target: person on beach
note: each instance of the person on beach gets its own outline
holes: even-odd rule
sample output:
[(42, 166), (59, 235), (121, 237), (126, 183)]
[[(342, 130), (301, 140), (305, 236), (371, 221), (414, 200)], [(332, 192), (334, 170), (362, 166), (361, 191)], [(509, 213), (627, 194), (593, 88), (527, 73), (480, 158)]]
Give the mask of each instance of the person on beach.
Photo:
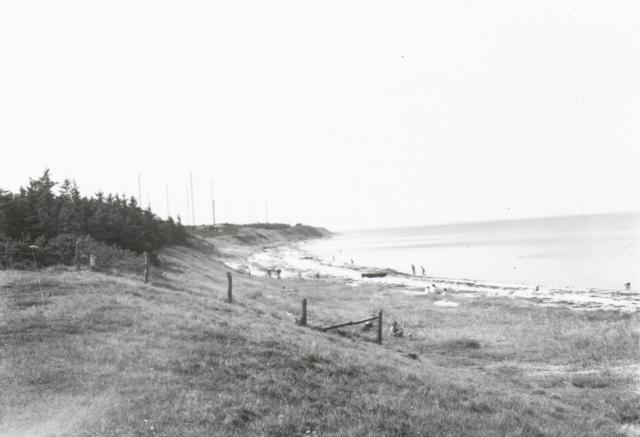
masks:
[(414, 275), (415, 277), (416, 273), (415, 267), (412, 263), (411, 265), (412, 275)]
[(402, 337), (404, 333), (404, 330), (397, 321), (393, 321), (391, 329), (391, 334), (396, 337)]
[(270, 269), (267, 271), (268, 277), (273, 278), (274, 273), (277, 279), (281, 279), (281, 269)]
[(628, 282), (624, 284), (625, 290), (626, 291), (630, 291), (630, 282)]
[(352, 258), (350, 261), (352, 265), (354, 264), (354, 260)]
[(424, 267), (421, 265), (422, 276), (426, 276), (426, 272)]

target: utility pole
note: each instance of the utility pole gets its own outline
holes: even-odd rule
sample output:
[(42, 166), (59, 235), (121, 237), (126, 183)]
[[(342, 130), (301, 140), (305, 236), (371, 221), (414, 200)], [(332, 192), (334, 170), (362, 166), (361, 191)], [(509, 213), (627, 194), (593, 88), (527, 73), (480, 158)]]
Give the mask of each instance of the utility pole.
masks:
[(192, 172), (190, 172), (190, 181), (191, 199), (192, 219), (192, 223), (195, 227), (195, 218), (194, 199), (193, 180), (192, 176)]
[(186, 212), (185, 223), (188, 223), (191, 209), (190, 210), (189, 194), (189, 190), (190, 189), (186, 188)]
[(213, 192), (213, 184), (211, 180), (210, 181), (210, 192), (212, 211), (212, 219), (214, 227), (216, 223), (215, 212), (215, 202)]
[(167, 219), (171, 218), (170, 217), (170, 213), (169, 198), (169, 194), (168, 183), (165, 183), (166, 201), (166, 207)]

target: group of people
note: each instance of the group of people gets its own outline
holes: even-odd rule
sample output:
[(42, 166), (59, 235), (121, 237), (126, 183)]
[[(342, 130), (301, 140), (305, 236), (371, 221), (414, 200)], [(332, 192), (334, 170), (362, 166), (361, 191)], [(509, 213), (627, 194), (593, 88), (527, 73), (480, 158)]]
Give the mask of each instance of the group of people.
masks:
[[(416, 268), (414, 264), (411, 264), (412, 275), (413, 274), (415, 277), (416, 273)], [(420, 268), (421, 268), (422, 276), (426, 276), (426, 272), (425, 268), (421, 265)]]
[(278, 279), (281, 279), (281, 274), (282, 270), (280, 269), (269, 269), (267, 272), (268, 276), (272, 278), (274, 277)]

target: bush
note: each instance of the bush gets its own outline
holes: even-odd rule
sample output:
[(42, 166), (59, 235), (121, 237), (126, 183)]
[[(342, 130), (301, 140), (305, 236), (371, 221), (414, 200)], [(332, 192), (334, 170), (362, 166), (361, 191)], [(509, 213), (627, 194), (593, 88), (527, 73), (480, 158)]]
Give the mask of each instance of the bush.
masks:
[(76, 239), (73, 235), (67, 234), (61, 234), (46, 242), (41, 252), (43, 258), (41, 262), (46, 265), (59, 264), (71, 265), (73, 263), (75, 256), (75, 245)]
[[(70, 234), (61, 234), (47, 241), (41, 236), (31, 245), (27, 242), (22, 242), (0, 237), (0, 245), (6, 249), (0, 252), (0, 267), (5, 268), (28, 269), (33, 268), (34, 255), (39, 267), (44, 267), (59, 264), (71, 266), (75, 264), (76, 240), (78, 244), (78, 260), (80, 265), (88, 267), (90, 255), (94, 255), (97, 269), (114, 269), (133, 272), (142, 271), (144, 264), (144, 258), (132, 251), (99, 242), (88, 236), (76, 237)], [(155, 266), (159, 265), (159, 258), (153, 253), (150, 260)]]
[(24, 269), (33, 265), (31, 252), (28, 243), (22, 242), (7, 238), (6, 236), (0, 235), (0, 268), (7, 268)]
[[(21, 187), (17, 194), (0, 189), (0, 268), (28, 268), (33, 262), (32, 246), (37, 246), (36, 253), (38, 261), (43, 265), (70, 264), (74, 262), (77, 240), (94, 252), (94, 256), (102, 252), (101, 261), (109, 265), (125, 265), (137, 256), (132, 253), (155, 252), (166, 246), (186, 243), (187, 234), (180, 221), (162, 220), (148, 209), (144, 210), (138, 206), (136, 199), (98, 193), (93, 197), (81, 197), (76, 184), (65, 179), (56, 196), (53, 188), (58, 184), (51, 180), (48, 169), (39, 179), (30, 179), (28, 187)], [(151, 256), (154, 264), (158, 263), (157, 257)]]
[(112, 246), (96, 241), (90, 237), (86, 236), (79, 239), (79, 249), (80, 263), (84, 265), (88, 265), (90, 255), (94, 255), (97, 269), (114, 269), (132, 272), (138, 272), (143, 270), (144, 260), (142, 256), (138, 255), (132, 251)]

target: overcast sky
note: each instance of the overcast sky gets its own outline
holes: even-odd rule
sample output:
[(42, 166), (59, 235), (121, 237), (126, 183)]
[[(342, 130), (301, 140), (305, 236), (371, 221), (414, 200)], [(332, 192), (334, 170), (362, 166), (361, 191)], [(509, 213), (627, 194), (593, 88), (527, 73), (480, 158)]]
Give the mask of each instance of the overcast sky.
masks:
[(9, 0), (0, 2), (0, 187), (15, 190), (50, 166), (55, 179), (74, 178), (85, 195), (99, 190), (137, 194), (137, 174), (142, 174), (144, 205), (149, 191), (152, 210), (165, 216), (165, 183), (169, 184), (171, 213), (186, 219), (186, 194), (190, 170), (194, 174), (196, 222), (210, 222), (209, 181), (213, 181), (219, 221), (264, 221), (266, 199), (271, 221), (312, 223), (336, 230), (538, 216), (640, 210), (640, 3), (636, 1), (371, 1), (245, 1), (165, 0), (51, 1)]

